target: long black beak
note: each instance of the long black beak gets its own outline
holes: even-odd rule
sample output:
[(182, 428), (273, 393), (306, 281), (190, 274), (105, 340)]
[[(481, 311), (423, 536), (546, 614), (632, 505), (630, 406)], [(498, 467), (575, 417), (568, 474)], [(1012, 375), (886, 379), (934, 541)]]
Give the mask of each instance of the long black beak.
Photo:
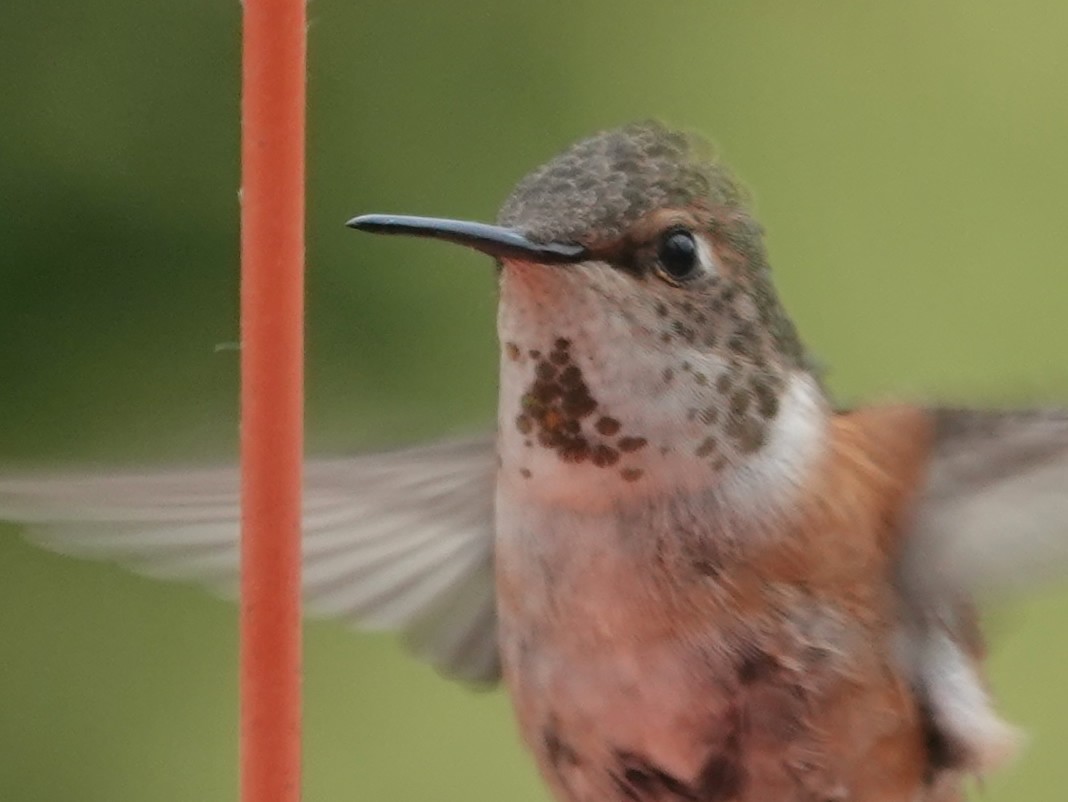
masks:
[(473, 248), (496, 258), (510, 258), (543, 264), (558, 264), (581, 262), (588, 256), (587, 251), (582, 245), (562, 242), (536, 243), (514, 229), (481, 223), (447, 219), (399, 215), (369, 214), (353, 218), (345, 224), (350, 228), (375, 233), (436, 238)]

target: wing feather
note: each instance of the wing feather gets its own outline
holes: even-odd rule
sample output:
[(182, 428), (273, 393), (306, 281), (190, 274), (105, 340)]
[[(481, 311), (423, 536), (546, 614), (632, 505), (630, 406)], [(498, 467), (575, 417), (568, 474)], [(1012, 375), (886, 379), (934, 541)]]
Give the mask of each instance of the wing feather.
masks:
[(916, 500), (898, 571), (902, 604), (902, 655), (934, 728), (963, 767), (982, 774), (1006, 760), (1018, 743), (1020, 734), (997, 715), (986, 687), (979, 659), (984, 649), (975, 626), (973, 599), (976, 595), (1024, 588), (1040, 578), (1056, 576), (1068, 566), (1068, 410), (1008, 410), (931, 409), (934, 436), (925, 484)]
[(1068, 567), (1068, 410), (975, 410), (942, 408), (934, 411), (935, 437), (926, 486), (917, 503), (914, 528), (909, 537), (908, 567), (924, 585), (951, 588), (966, 594), (986, 591), (1003, 592), (1023, 587), (1040, 579), (1056, 577)]
[[(498, 679), (494, 588), (492, 579), (493, 500), (496, 454), (493, 438), (483, 437), (374, 455), (311, 460), (305, 466), (304, 536), (302, 545), (305, 601), (310, 614), (340, 618), (355, 627), (399, 630), (419, 655), (456, 678), (482, 683)], [(0, 477), (0, 518), (24, 525), (27, 539), (49, 550), (88, 559), (115, 561), (151, 578), (199, 581), (228, 596), (235, 592), (239, 570), (239, 478), (236, 468)]]

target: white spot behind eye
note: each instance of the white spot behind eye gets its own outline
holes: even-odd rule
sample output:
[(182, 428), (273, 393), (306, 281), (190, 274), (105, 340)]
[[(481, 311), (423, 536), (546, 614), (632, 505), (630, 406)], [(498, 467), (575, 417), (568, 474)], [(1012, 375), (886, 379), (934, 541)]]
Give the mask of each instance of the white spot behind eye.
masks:
[(720, 275), (719, 267), (712, 248), (709, 242), (702, 235), (695, 235), (695, 239), (697, 246), (698, 261), (703, 273), (715, 277)]

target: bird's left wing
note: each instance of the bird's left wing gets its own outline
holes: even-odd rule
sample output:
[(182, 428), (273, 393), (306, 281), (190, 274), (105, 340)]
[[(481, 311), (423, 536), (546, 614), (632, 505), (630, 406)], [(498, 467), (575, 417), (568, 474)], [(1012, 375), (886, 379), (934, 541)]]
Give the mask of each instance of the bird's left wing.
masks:
[(926, 475), (906, 524), (898, 572), (904, 616), (900, 654), (940, 741), (957, 766), (982, 774), (1002, 763), (1017, 748), (1019, 733), (999, 717), (988, 694), (980, 663), (983, 648), (974, 617), (974, 596), (1023, 589), (1038, 580), (1068, 573), (1068, 410), (1008, 410), (930, 409), (933, 436)]
[(918, 584), (965, 594), (1009, 591), (1068, 572), (1068, 409), (980, 410), (941, 408), (933, 410), (934, 438), (926, 482), (916, 502), (914, 522), (907, 538), (906, 567)]
[[(486, 437), (376, 454), (307, 461), (304, 474), (303, 588), (310, 614), (339, 618), (359, 628), (400, 630), (406, 635), (415, 651), (450, 676), (478, 683), (494, 682), (499, 675), (493, 578), (493, 502), (496, 453), (493, 437)], [(224, 594), (234, 595), (239, 573), (239, 477), (236, 468), (69, 475), (0, 476), (0, 519), (25, 526), (27, 539), (50, 550), (79, 557), (119, 562), (142, 574), (162, 579), (199, 581)]]

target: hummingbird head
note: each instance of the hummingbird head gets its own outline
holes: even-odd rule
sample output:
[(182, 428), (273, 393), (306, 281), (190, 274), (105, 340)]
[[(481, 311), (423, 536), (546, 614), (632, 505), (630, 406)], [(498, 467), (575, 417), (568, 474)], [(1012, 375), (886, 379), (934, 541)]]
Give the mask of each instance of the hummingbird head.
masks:
[(821, 416), (822, 398), (793, 325), (776, 298), (763, 245), (762, 229), (749, 213), (745, 193), (702, 141), (652, 121), (603, 132), (576, 144), (520, 181), (501, 209), (496, 225), (378, 215), (355, 218), (349, 225), (365, 230), (432, 236), (466, 244), (496, 257), (500, 269), (499, 337), (502, 345), (500, 419), (502, 465), (527, 481), (551, 474), (558, 488), (577, 487), (561, 464), (634, 492), (663, 480), (677, 484), (681, 476), (707, 485), (709, 471), (718, 476), (782, 458)]

